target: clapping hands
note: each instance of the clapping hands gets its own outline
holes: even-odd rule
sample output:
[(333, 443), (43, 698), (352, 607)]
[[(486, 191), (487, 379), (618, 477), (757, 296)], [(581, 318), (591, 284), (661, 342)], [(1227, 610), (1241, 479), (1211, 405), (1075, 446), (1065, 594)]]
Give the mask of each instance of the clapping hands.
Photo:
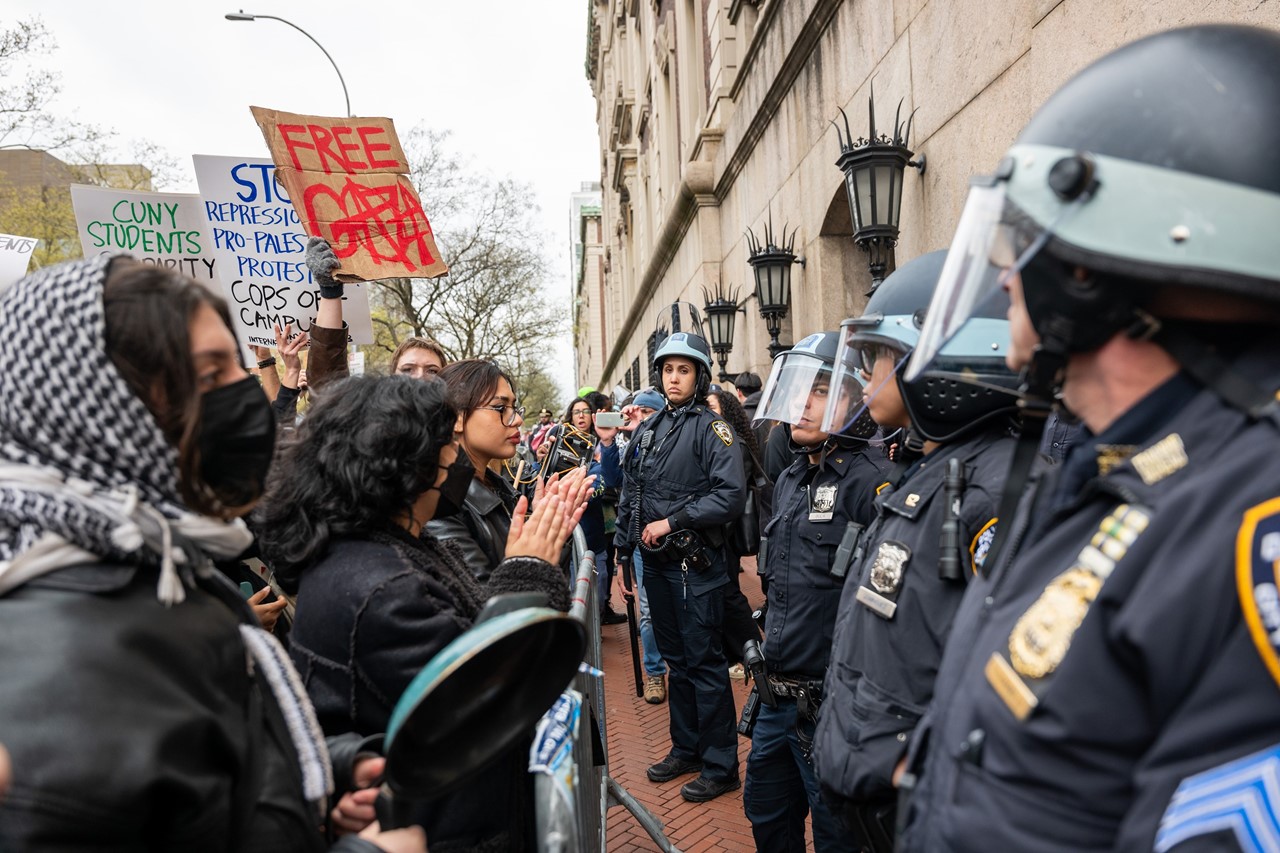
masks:
[(506, 556), (526, 556), (537, 557), (552, 563), (558, 562), (562, 548), (581, 518), (594, 485), (595, 477), (586, 475), (585, 470), (576, 468), (564, 474), (551, 476), (538, 484), (532, 504), (532, 511), (525, 517), (530, 503), (522, 496), (517, 503), (507, 541)]

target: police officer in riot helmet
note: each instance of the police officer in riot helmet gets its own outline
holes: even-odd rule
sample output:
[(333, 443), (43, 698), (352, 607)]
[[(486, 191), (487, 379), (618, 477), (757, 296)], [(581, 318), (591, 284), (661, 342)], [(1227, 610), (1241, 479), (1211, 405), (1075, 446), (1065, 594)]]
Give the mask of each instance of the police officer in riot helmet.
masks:
[[(820, 852), (854, 850), (854, 840), (822, 803), (809, 755), (829, 655), (836, 610), (860, 532), (873, 520), (876, 490), (885, 484), (888, 463), (880, 449), (867, 447), (877, 428), (861, 404), (859, 377), (847, 372), (848, 391), (841, 396), (853, 409), (840, 418), (841, 431), (831, 434), (821, 428), (830, 395), (840, 333), (833, 331), (810, 335), (777, 357), (759, 400), (757, 417), (789, 424), (794, 459), (775, 484), (773, 514), (764, 531), (757, 560), (760, 571), (768, 579), (763, 654), (767, 674), (754, 670), (756, 683), (746, 705), (756, 713), (744, 791), (744, 806), (759, 850), (804, 850), (805, 816), (812, 812), (814, 850)], [(749, 711), (740, 729), (751, 725)]]
[[(934, 679), (956, 608), (982, 568), (998, 525), (997, 507), (1013, 446), (1016, 377), (1003, 362), (1009, 343), (1009, 325), (1002, 302), (985, 305), (948, 344), (926, 373), (907, 382), (904, 373), (947, 252), (935, 252), (907, 263), (886, 279), (871, 297), (862, 317), (844, 322), (840, 370), (859, 369), (867, 383), (860, 395), (882, 429), (907, 429), (919, 451), (903, 456), (876, 501), (876, 516), (857, 546), (840, 602), (812, 758), (826, 802), (858, 838), (862, 849), (888, 853), (893, 849), (896, 792), (891, 782), (912, 731), (933, 696)], [(842, 423), (853, 404), (840, 398), (846, 383), (832, 400), (829, 422)]]
[[(1280, 245), (1270, 227), (1280, 220), (1280, 32), (1236, 26), (1199, 26), (1157, 34), (1113, 51), (1069, 80), (1034, 116), (991, 178), (972, 187), (922, 340), (909, 371), (928, 370), (935, 347), (1000, 285), (1011, 297), (1011, 366), (1022, 371), (1028, 416), (1057, 396), (1085, 425), (1060, 468), (1032, 477), (988, 563), (989, 581), (963, 600), (938, 677), (932, 709), (917, 733), (903, 778), (906, 850), (1264, 850), (1280, 846), (1280, 796), (1275, 781), (1280, 752), (1280, 612), (1276, 591), (1280, 536), (1280, 333)], [(1016, 463), (1009, 478), (1016, 489), (1024, 475)]]
[[(673, 330), (656, 349), (653, 363), (668, 405), (636, 429), (625, 453), (623, 490), (619, 501), (616, 542), (619, 554), (629, 554), (638, 546), (643, 551), (645, 584), (657, 646), (669, 669), (668, 689), (671, 747), (669, 755), (646, 771), (650, 781), (662, 783), (696, 772), (700, 775), (680, 788), (685, 800), (703, 802), (740, 787), (733, 703), (726, 660), (719, 638), (723, 614), (723, 587), (728, 583), (724, 527), (743, 511), (746, 495), (744, 468), (731, 426), (706, 408), (712, 365), (708, 344), (697, 332), (696, 320), (692, 326), (687, 319), (670, 323)], [(680, 316), (673, 306), (672, 320)]]

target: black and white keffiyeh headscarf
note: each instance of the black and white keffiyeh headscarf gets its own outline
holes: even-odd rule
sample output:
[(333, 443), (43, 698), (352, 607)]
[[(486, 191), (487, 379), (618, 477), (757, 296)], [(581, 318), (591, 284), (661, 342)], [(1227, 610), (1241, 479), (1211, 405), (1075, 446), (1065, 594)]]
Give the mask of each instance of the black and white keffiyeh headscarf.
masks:
[[(194, 553), (208, 567), (208, 557), (235, 557), (248, 547), (253, 537), (242, 521), (227, 522), (192, 513), (181, 504), (176, 480), (177, 454), (142, 401), (133, 394), (105, 352), (104, 286), (109, 266), (121, 254), (102, 254), (91, 259), (50, 267), (24, 278), (0, 297), (0, 594), (59, 567), (99, 561), (160, 564), (158, 599), (167, 606), (183, 602), (186, 592), (177, 568)], [(295, 745), (305, 795), (322, 817), (333, 783), (327, 750), (313, 709), (285, 651), (272, 636), (255, 625), (244, 624), (240, 630), (249, 662), (264, 676), (283, 713)]]
[(176, 483), (177, 455), (141, 399), (133, 394), (106, 354), (103, 291), (109, 264), (120, 254), (101, 254), (91, 259), (42, 269), (18, 282), (0, 298), (0, 593), (58, 567), (97, 560), (156, 563), (162, 567), (158, 596), (166, 605), (180, 602), (186, 596), (174, 565), (187, 559), (175, 540), (186, 540), (216, 558), (238, 555), (251, 543), (251, 535), (241, 522), (228, 523), (191, 513), (182, 504)]

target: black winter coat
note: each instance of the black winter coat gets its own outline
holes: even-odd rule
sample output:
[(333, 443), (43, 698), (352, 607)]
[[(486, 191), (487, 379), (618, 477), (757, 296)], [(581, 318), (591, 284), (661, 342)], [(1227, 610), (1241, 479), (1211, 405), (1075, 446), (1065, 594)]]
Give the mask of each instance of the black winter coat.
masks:
[[(536, 558), (510, 558), (498, 563), (486, 585), (476, 581), (453, 546), (428, 536), (420, 540), (395, 527), (362, 538), (334, 541), (323, 558), (301, 574), (290, 651), (327, 735), (351, 731), (366, 735), (384, 732), (397, 699), (420, 670), (446, 645), (470, 627), (488, 597), (506, 592), (539, 591), (547, 593), (553, 608), (568, 609), (568, 583), (560, 569)], [(431, 804), (420, 816), (433, 850), (522, 850), (532, 826), (531, 784), (524, 766), (528, 758), (517, 749), (474, 781)]]
[(501, 477), (486, 470), (484, 484), (475, 478), (469, 484), (463, 511), (450, 518), (430, 520), (423, 533), (455, 544), (475, 577), (483, 582), (488, 580), (491, 572), (505, 556), (505, 548), (511, 519), (518, 497), (511, 485)]
[[(200, 581), (182, 603), (167, 608), (156, 600), (157, 570), (127, 565), (85, 565), (53, 571), (0, 597), (0, 738), (12, 755), (15, 784), (0, 808), (0, 849), (113, 853), (160, 850), (309, 853), (327, 849), (314, 810), (303, 801), (294, 748), (272, 693), (250, 674), (238, 625), (254, 620), (238, 591), (218, 573)], [(336, 781), (350, 780), (357, 738), (330, 741)], [(378, 851), (374, 844), (348, 836), (331, 849), (337, 851)]]

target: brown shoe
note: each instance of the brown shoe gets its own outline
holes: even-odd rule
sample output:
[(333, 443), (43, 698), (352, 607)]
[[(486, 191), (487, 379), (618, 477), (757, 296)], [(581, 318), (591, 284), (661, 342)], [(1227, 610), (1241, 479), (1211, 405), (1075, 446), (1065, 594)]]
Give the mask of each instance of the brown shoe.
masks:
[(650, 704), (660, 704), (666, 699), (666, 693), (664, 679), (662, 675), (647, 676), (644, 687), (643, 694), (645, 701)]

